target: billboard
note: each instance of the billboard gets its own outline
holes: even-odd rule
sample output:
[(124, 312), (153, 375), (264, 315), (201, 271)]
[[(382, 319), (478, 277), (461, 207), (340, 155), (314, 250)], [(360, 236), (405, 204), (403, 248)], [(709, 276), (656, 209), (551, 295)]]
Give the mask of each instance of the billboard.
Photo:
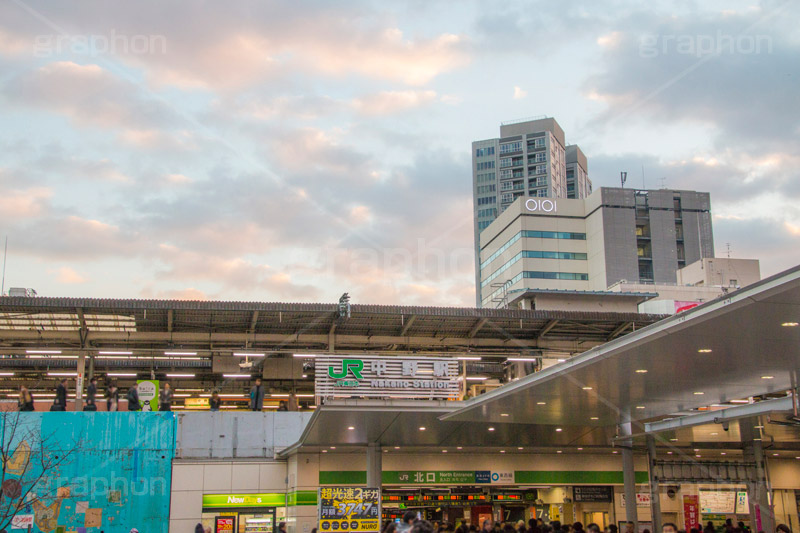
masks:
[(380, 529), (381, 514), (380, 510), (381, 496), (381, 491), (377, 488), (347, 487), (328, 487), (319, 489), (318, 505), (319, 531), (324, 533), (331, 532), (362, 533), (377, 533)]

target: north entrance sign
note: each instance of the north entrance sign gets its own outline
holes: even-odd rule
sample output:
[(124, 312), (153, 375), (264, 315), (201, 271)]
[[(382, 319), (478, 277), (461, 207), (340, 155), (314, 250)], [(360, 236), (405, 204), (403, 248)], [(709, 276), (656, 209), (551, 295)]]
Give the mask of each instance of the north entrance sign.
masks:
[(317, 356), (315, 364), (315, 386), (316, 396), (323, 398), (378, 398), (433, 399), (456, 400), (459, 394), (458, 363), (455, 359), (438, 357), (374, 356)]

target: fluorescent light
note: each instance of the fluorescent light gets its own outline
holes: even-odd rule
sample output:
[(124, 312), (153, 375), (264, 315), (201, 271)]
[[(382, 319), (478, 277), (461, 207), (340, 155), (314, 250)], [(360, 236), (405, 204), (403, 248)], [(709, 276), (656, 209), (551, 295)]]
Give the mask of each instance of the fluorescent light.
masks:
[(499, 450), (501, 451), (498, 453), (504, 454), (502, 453), (506, 453), (505, 450)]
[(494, 427), (490, 427), (489, 426), (488, 431), (493, 432), (491, 431), (495, 431), (495, 428)]
[(63, 352), (60, 350), (46, 350), (34, 349), (32, 350), (26, 350), (27, 355), (28, 354), (60, 354)]
[(351, 431), (355, 430), (355, 427), (353, 426), (349, 426), (347, 429)]
[(77, 372), (48, 372), (47, 374), (48, 376), (61, 377), (75, 377), (77, 376)]
[(478, 361), (482, 360), (482, 358), (477, 356), (460, 356), (456, 358), (457, 360), (468, 361)]
[(590, 420), (599, 420), (599, 417), (590, 417)]
[(196, 356), (198, 352), (182, 352), (166, 351), (165, 350), (164, 355), (173, 356)]
[(290, 395), (287, 393), (280, 393), (276, 394), (272, 394), (269, 396), (273, 397), (284, 398), (288, 398)]
[(745, 404), (749, 403), (749, 400), (743, 399), (738, 399), (734, 400), (730, 400), (730, 403), (741, 404)]
[(131, 355), (134, 353), (131, 351), (99, 351), (98, 354), (103, 355)]
[(700, 391), (696, 391), (698, 392), (694, 392), (694, 395), (704, 395), (704, 392)]
[(559, 358), (558, 360), (557, 358), (557, 362), (562, 363), (560, 362), (564, 362), (567, 360), (563, 358)]
[(315, 354), (293, 354), (293, 357), (298, 358), (315, 358), (318, 356)]
[(16, 374), (13, 372), (0, 372), (0, 376), (6, 377), (13, 376)]
[(110, 372), (106, 374), (106, 375), (110, 377), (135, 377), (139, 374), (135, 373), (120, 373)]
[(177, 378), (191, 378), (195, 377), (195, 374), (166, 374), (166, 377)]
[(784, 327), (795, 327), (799, 325), (800, 323), (796, 322), (785, 322), (781, 324)]
[(638, 373), (643, 374), (648, 372), (648, 370), (644, 369), (638, 369), (634, 372)]
[(251, 374), (223, 374), (223, 377), (228, 378), (251, 378)]
[(564, 430), (561, 428), (556, 428), (555, 431), (557, 432), (561, 432)]
[(507, 413), (501, 413), (500, 416), (503, 417), (508, 417), (511, 416)]
[(592, 387), (588, 386), (584, 386), (586, 387), (582, 387), (582, 390), (592, 390)]
[(265, 357), (266, 353), (240, 352), (234, 352), (232, 355), (236, 357)]
[(646, 408), (645, 406), (636, 406), (636, 409), (638, 409), (642, 410)]
[(472, 381), (481, 381), (488, 380), (488, 377), (482, 376), (469, 376), (465, 378), (467, 379), (465, 380)]
[(538, 362), (539, 358), (537, 358), (515, 357), (510, 357), (505, 360), (508, 362)]
[(300, 398), (312, 398), (316, 395), (312, 394), (295, 394), (295, 397)]
[(712, 349), (704, 348), (702, 349), (698, 349), (698, 353), (711, 353), (712, 351)]
[(760, 379), (769, 380), (774, 378), (774, 376), (769, 375), (765, 375), (760, 377), (762, 378)]
[(245, 398), (248, 396), (245, 394), (225, 393), (218, 393), (219, 398)]
[(537, 405), (546, 405), (546, 402), (540, 401), (541, 402), (536, 402)]
[(426, 429), (426, 427), (422, 426), (423, 427), (419, 427), (420, 432), (421, 431), (425, 431)]

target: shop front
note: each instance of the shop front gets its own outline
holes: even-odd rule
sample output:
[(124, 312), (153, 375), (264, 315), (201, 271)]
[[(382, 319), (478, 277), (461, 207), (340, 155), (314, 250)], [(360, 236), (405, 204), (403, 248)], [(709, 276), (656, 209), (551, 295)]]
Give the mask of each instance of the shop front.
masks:
[(286, 494), (280, 493), (254, 494), (203, 494), (202, 509), (202, 523), (204, 527), (211, 528), (213, 533), (276, 533), (278, 523), (284, 519), (286, 506)]

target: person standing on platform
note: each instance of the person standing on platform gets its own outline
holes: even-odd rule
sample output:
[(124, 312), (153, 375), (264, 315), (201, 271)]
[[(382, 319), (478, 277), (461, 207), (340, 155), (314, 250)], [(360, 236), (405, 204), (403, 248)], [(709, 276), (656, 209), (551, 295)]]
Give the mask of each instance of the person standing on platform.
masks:
[(250, 395), (250, 407), (252, 411), (262, 411), (265, 394), (261, 378), (256, 378), (255, 385), (251, 388)]
[(18, 403), (18, 410), (22, 412), (27, 411), (34, 411), (35, 409), (33, 399), (31, 394), (27, 388), (23, 384), (20, 388)]
[(209, 401), (210, 411), (220, 411), (221, 400), (217, 391), (214, 391), (211, 396)]
[(115, 412), (119, 410), (119, 389), (114, 381), (108, 387), (106, 392), (107, 402), (107, 412)]
[(56, 389), (56, 398), (54, 402), (54, 406), (56, 411), (66, 411), (67, 401), (67, 379), (65, 378), (61, 380)]
[(87, 395), (86, 404), (83, 410), (86, 411), (96, 411), (97, 409), (96, 403), (97, 387), (97, 379), (94, 377), (92, 377), (87, 388)]
[(174, 393), (170, 386), (169, 382), (164, 382), (164, 389), (160, 393), (159, 404), (160, 402), (159, 409), (161, 411), (171, 411), (171, 405), (173, 398)]
[(130, 387), (126, 396), (128, 404), (127, 411), (140, 411), (141, 407), (139, 400), (138, 390), (138, 386), (135, 384)]

